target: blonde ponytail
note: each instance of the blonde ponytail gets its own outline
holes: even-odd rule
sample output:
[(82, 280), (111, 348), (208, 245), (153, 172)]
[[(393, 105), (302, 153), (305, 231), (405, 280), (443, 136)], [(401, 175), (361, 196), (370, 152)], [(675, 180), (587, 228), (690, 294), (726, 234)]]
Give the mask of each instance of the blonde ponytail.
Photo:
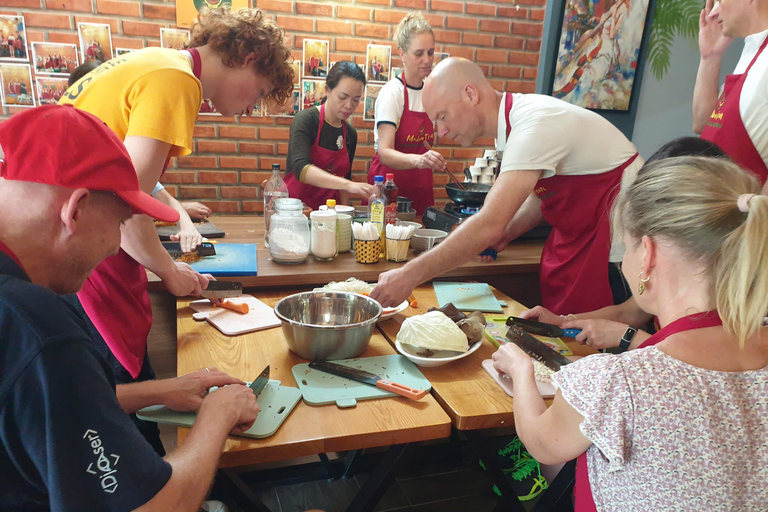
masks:
[(410, 46), (413, 37), (424, 33), (428, 33), (435, 37), (431, 27), (420, 12), (414, 11), (407, 14), (399, 23), (395, 30), (394, 36), (394, 40), (400, 49), (406, 52)]

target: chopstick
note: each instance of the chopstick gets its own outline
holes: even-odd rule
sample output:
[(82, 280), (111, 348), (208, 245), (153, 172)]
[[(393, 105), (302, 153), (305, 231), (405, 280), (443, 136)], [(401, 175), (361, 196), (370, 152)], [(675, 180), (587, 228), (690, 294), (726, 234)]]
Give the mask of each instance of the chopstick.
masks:
[[(457, 187), (461, 190), (466, 190), (462, 183), (458, 180), (448, 168), (446, 165), (445, 170), (457, 185)], [(423, 143), (427, 150), (432, 150), (432, 146), (430, 145), (426, 139), (424, 139)]]

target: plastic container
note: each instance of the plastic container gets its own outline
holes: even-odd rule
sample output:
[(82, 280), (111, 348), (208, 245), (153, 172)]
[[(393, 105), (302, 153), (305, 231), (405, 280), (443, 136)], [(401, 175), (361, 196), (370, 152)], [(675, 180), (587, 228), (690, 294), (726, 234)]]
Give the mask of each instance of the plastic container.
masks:
[(264, 241), (265, 247), (269, 248), (269, 238), (271, 217), (275, 214), (275, 200), (282, 198), (288, 198), (289, 192), (287, 187), (280, 174), (280, 164), (272, 164), (272, 174), (268, 181), (263, 191), (264, 203), (265, 233)]
[(337, 249), (337, 215), (335, 210), (330, 210), (323, 211), (314, 211), (310, 214), (311, 226), (311, 251), (314, 257), (319, 261), (331, 261), (338, 254)]
[(274, 201), (275, 212), (271, 218), (269, 234), (270, 240), (269, 250), (272, 260), (278, 263), (289, 264), (295, 264), (303, 262), (310, 253), (310, 236), (309, 221), (303, 213), (303, 205), (301, 200), (293, 198), (279, 198)]
[(380, 235), (383, 231), (384, 227), (384, 215), (386, 204), (386, 200), (383, 196), (382, 191), (384, 180), (384, 176), (374, 176), (374, 191), (369, 200), (368, 212), (368, 216), (370, 220), (376, 227)]

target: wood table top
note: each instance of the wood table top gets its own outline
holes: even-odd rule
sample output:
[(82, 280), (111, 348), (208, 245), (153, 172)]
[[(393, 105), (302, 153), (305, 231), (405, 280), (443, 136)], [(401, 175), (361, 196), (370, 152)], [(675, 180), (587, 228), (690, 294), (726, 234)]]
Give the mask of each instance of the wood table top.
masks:
[[(443, 407), (450, 417), (454, 426), (460, 430), (471, 430), (507, 427), (514, 425), (513, 408), (513, 401), (491, 377), (481, 365), (483, 360), (490, 359), (496, 348), (485, 338), (481, 347), (474, 353), (464, 358), (439, 367), (419, 368), (432, 385), (432, 394)], [(393, 347), (402, 322), (408, 317), (426, 313), (429, 308), (438, 306), (437, 298), (430, 282), (413, 291), (418, 304), (418, 308), (409, 308), (389, 320), (379, 322), (378, 327)], [(496, 299), (506, 302), (504, 313), (495, 316), (516, 316), (527, 308), (501, 292), (493, 289)], [(575, 354), (583, 356), (595, 353), (593, 349), (571, 341), (568, 345)]]
[[(429, 395), (417, 402), (401, 397), (359, 401), (356, 407), (342, 410), (335, 405), (309, 406), (301, 400), (274, 435), (263, 440), (232, 436), (227, 440), (220, 463), (220, 467), (231, 467), (293, 458), (315, 454), (430, 440), (449, 437), (451, 421), (433, 396)], [(271, 367), (271, 378), (281, 381), (284, 386), (298, 387), (291, 372), (293, 365), (307, 362), (289, 350), (280, 327), (233, 337), (225, 336), (207, 322), (198, 322), (192, 319), (189, 299), (178, 299), (177, 306), (178, 351), (177, 375), (182, 375), (201, 368), (214, 367), (236, 377), (251, 381), (268, 363)], [(395, 350), (381, 334), (375, 331), (369, 346), (361, 357), (395, 354)], [(278, 291), (263, 291), (253, 294), (271, 307), (287, 293)], [(188, 436), (188, 429), (179, 427), (179, 444)]]

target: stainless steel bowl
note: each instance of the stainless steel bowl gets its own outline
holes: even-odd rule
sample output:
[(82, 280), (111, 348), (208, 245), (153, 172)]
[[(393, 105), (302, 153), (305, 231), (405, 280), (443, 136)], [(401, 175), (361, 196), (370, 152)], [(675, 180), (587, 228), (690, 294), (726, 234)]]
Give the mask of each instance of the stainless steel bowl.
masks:
[(376, 323), (383, 311), (379, 302), (362, 295), (343, 292), (329, 292), (315, 291), (295, 294), (281, 299), (274, 308), (276, 314), (281, 321), (284, 335), (290, 349), (302, 358), (313, 360), (325, 360), (342, 359), (355, 357), (364, 352), (368, 345)]

